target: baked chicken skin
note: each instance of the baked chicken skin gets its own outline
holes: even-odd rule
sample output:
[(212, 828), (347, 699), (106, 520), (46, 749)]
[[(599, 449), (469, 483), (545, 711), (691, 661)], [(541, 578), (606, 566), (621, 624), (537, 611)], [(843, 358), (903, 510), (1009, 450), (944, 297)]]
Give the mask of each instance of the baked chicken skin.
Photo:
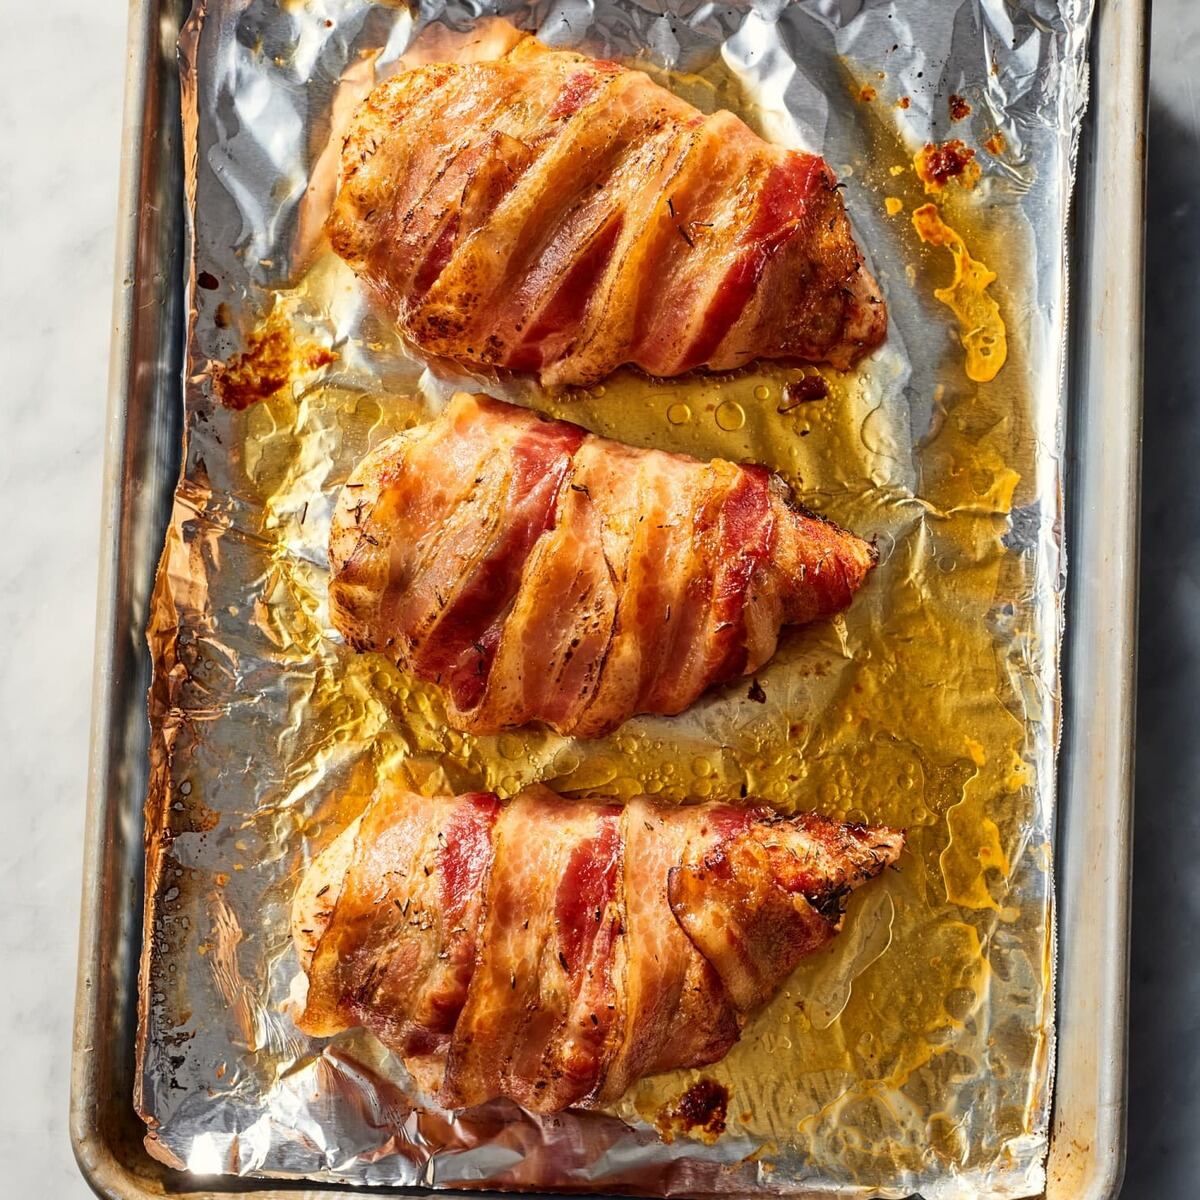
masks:
[(804, 360), (848, 367), (886, 336), (886, 306), (854, 240), (834, 175), (821, 158), (767, 143), (727, 110), (705, 115), (638, 71), (545, 46), (528, 36), (500, 60), (410, 68), (375, 88), (355, 115), (343, 149), (338, 193), (328, 225), (333, 248), (372, 286), (407, 337), (425, 352), (471, 365), (537, 373), (544, 385), (590, 385), (627, 362), (654, 376), (674, 376), (694, 369), (729, 370), (755, 359)]
[(360, 818), (312, 862), (293, 899), (292, 934), (308, 988), (300, 1029), (317, 1037), (363, 1026), (399, 1055), (444, 1108), (461, 1109), (504, 1096), (539, 1114), (609, 1103), (646, 1074), (709, 1065), (730, 1051), (750, 1014), (770, 999), (803, 957), (827, 943), (839, 930), (846, 895), (897, 860), (904, 835), (882, 827), (845, 825), (811, 813), (786, 819), (767, 810), (719, 805), (661, 806), (641, 797), (621, 806), (567, 800), (538, 785), (505, 804), (489, 793), (427, 798), (385, 784)]
[(331, 620), (352, 648), (383, 653), (411, 674), (440, 686), (453, 727), (483, 733), (540, 721), (565, 734), (592, 737), (611, 731), (636, 713), (678, 714), (707, 689), (759, 668), (774, 654), (781, 625), (810, 622), (846, 608), (876, 559), (868, 542), (795, 506), (784, 482), (763, 468), (632, 448), (491, 398), (458, 394), (437, 420), (387, 440), (356, 467), (341, 494), (331, 523)]

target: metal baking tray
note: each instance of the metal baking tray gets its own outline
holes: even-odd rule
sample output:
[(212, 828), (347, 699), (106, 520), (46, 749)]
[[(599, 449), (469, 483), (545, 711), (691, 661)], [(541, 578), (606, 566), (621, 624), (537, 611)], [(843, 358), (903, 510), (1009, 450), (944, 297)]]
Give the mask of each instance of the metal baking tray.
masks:
[[(1057, 1066), (1046, 1200), (1103, 1200), (1119, 1190), (1124, 1160), (1126, 1020), (1142, 336), (1143, 199), (1145, 166), (1146, 0), (1099, 0), (1092, 50), (1092, 105), (1083, 132), (1071, 253), (1074, 283), (1068, 382), (1067, 543), (1070, 561), (1064, 646), (1064, 709), (1057, 844), (1059, 956)], [(184, 308), (184, 219), (176, 41), (188, 0), (132, 0), (130, 24), (101, 542), (97, 643), (70, 1112), (71, 1138), (81, 1171), (98, 1195), (111, 1197), (248, 1195), (284, 1199), (358, 1190), (220, 1178), (207, 1181), (169, 1170), (146, 1155), (132, 1102), (143, 879), (143, 820), (148, 738), (145, 699), (151, 669), (144, 639), (148, 601), (179, 469)]]

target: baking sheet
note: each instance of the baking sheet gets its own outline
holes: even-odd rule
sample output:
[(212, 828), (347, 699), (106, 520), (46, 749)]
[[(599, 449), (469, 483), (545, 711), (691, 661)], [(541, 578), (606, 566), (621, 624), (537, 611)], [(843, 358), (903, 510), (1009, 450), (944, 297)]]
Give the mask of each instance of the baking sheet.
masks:
[[(620, 1186), (649, 1191), (758, 1190), (1023, 1195), (1039, 1188), (1049, 1098), (1051, 945), (1049, 855), (1059, 592), (1059, 398), (1065, 294), (1063, 251), (1073, 129), (1082, 103), (1083, 8), (927, 5), (921, 24), (885, 5), (798, 5), (777, 10), (694, 8), (671, 18), (635, 6), (513, 11), (550, 41), (643, 60), (702, 107), (732, 106), (778, 140), (822, 150), (846, 185), (847, 204), (893, 310), (889, 347), (849, 379), (830, 374), (832, 399), (779, 414), (785, 370), (667, 383), (626, 375), (588, 393), (546, 398), (507, 382), (452, 379), (408, 356), (318, 239), (331, 178), (331, 131), (373, 79), (393, 69), (421, 23), (439, 15), (477, 44), (481, 26), (474, 11), (241, 7), (197, 11), (184, 39), (185, 131), (196, 147), (187, 187), (195, 224), (186, 463), (155, 600), (150, 880), (139, 1102), (153, 1123), (152, 1151), (191, 1170), (302, 1174), (358, 1181)], [(691, 1076), (647, 1081), (614, 1114), (535, 1121), (503, 1106), (456, 1122), (412, 1106), (401, 1069), (361, 1034), (323, 1048), (297, 1036), (284, 1009), (294, 967), (282, 917), (303, 861), (351, 816), (379, 770), (401, 770), (419, 787), (510, 791), (535, 777), (571, 793), (737, 796), (742, 783), (777, 805), (908, 825), (912, 850), (902, 874), (861, 895), (834, 950), (804, 967), (712, 1075), (733, 1086), (730, 1131), (711, 1147), (684, 1136), (664, 1145), (652, 1123)], [(879, 542), (885, 562), (846, 619), (793, 635), (760, 678), (765, 705), (732, 686), (677, 720), (641, 718), (599, 743), (524, 734), (474, 740), (444, 731), (436, 698), (378, 660), (348, 656), (332, 638), (323, 605), (323, 542), (335, 488), (368, 445), (426, 414), (462, 384), (519, 398), (630, 442), (766, 462), (792, 480), (805, 501)], [(999, 130), (1006, 140), (975, 190), (936, 197), (944, 217), (1000, 276), (992, 288), (1008, 325), (1009, 361), (993, 384), (967, 381), (950, 311), (931, 296), (949, 275), (949, 255), (921, 247), (908, 218), (928, 198), (909, 166), (923, 140), (956, 135), (978, 147)], [(276, 395), (234, 414), (212, 400), (213, 366), (260, 346), (282, 348), (288, 379)], [(949, 121), (951, 90), (973, 105), (967, 122)]]

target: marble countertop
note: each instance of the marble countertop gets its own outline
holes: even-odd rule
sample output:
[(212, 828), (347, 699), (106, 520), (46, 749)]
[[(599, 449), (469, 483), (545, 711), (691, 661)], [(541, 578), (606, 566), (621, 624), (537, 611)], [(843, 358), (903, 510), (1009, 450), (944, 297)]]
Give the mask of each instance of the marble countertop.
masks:
[[(0, 1196), (21, 1200), (57, 1200), (91, 1195), (75, 1167), (67, 1133), (68, 1078), (75, 981), (99, 533), (99, 504), (107, 390), (126, 16), (122, 3), (46, 2), (5, 6), (0, 48), (0, 391), (0, 511), (7, 514), (0, 578), (0, 795), (9, 826), (0, 840), (0, 908), (9, 915), (0, 932), (0, 1027), (5, 1037), (4, 1089), (0, 1089)], [(53, 62), (37, 50), (54, 44)]]
[[(125, 17), (121, 4), (46, 3), (8, 8), (0, 54), (0, 354), (3, 369), (0, 510), (10, 515), (0, 573), (0, 793), (11, 824), (0, 844), (0, 907), (11, 919), (0, 928), (0, 1028), (7, 1032), (5, 1088), (0, 1089), (0, 1195), (75, 1200), (90, 1195), (73, 1162), (67, 1132), (68, 1083), (90, 702), (100, 487), (111, 314), (113, 243), (123, 82)], [(1193, 478), (1200, 451), (1200, 288), (1200, 89), (1200, 5), (1193, 0), (1155, 0), (1150, 167), (1146, 424), (1138, 793), (1132, 1001), (1130, 1142), (1125, 1200), (1161, 1200), (1194, 1194), (1200, 1162), (1200, 893), (1194, 864), (1200, 860), (1200, 806), (1194, 797), (1200, 750), (1190, 722), (1200, 706), (1200, 512)], [(60, 48), (52, 71), (31, 50), (49, 40)]]

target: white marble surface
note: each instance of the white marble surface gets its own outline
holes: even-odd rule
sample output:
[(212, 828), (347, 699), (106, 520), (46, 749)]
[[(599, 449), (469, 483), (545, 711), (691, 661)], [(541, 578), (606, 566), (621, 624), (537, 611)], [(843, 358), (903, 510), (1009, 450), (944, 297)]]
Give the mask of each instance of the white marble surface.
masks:
[(5, 823), (0, 846), (0, 1022), (5, 1086), (0, 1089), (0, 1197), (13, 1200), (75, 1200), (92, 1195), (75, 1168), (67, 1133), (67, 1103), (95, 610), (99, 496), (111, 310), (114, 225), (124, 71), (124, 5), (44, 0), (36, 4), (4, 4), (0, 49), (0, 489), (0, 510), (5, 519), (0, 575), (0, 791)]
[[(101, 454), (108, 355), (125, 16), (121, 5), (45, 0), (38, 5), (6, 5), (0, 53), (0, 510), (7, 518), (0, 572), (0, 790), (6, 822), (0, 855), (0, 1023), (4, 1044), (0, 1116), (0, 1197), (77, 1200), (90, 1194), (73, 1165), (66, 1123), (93, 639)], [(1193, 720), (1200, 688), (1195, 591), (1200, 565), (1200, 524), (1196, 519), (1195, 450), (1200, 436), (1197, 271), (1200, 267), (1200, 101), (1193, 78), (1200, 65), (1200, 5), (1194, 0), (1156, 0), (1151, 139), (1150, 317), (1143, 645), (1132, 1055), (1132, 1129), (1126, 1200), (1190, 1196), (1200, 1173), (1200, 1128), (1195, 863), (1199, 857)]]

